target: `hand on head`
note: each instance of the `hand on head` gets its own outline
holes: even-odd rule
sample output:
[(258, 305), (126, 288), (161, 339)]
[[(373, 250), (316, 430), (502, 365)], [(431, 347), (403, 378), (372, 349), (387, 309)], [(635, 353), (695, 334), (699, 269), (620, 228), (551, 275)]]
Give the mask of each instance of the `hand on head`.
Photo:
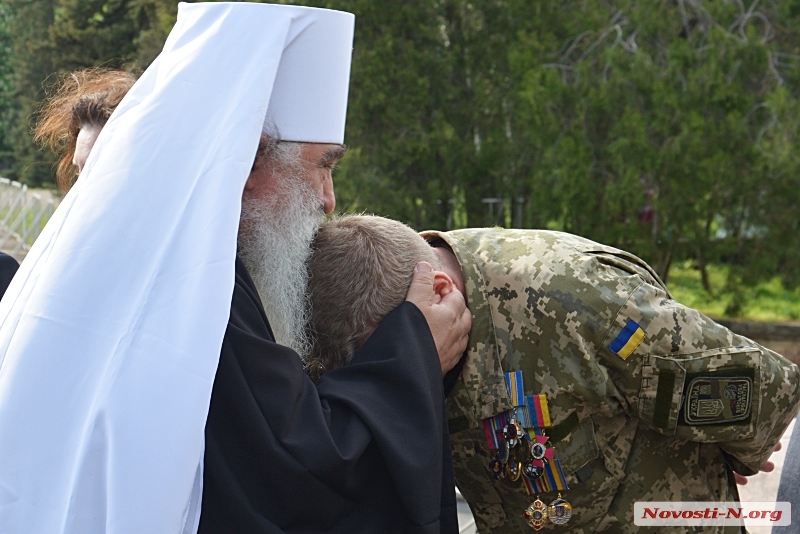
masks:
[(437, 347), (444, 375), (457, 364), (466, 349), (471, 325), (471, 315), (466, 306), (464, 297), (455, 287), (449, 276), (441, 271), (434, 271), (429, 263), (421, 262), (416, 266), (406, 300), (413, 303), (421, 310), (427, 321)]

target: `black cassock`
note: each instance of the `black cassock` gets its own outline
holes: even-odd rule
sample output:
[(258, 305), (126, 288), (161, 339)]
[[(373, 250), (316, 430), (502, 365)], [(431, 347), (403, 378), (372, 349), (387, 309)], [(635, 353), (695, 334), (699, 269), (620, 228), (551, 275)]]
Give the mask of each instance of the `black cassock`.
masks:
[(206, 429), (203, 496), (199, 532), (205, 534), (315, 533), (457, 533), (454, 487), (445, 412), (441, 370), (436, 349), (423, 315), (413, 304), (405, 303), (389, 315), (346, 367), (327, 372), (316, 384), (305, 375), (297, 353), (275, 343), (255, 287), (238, 256), (232, 306), (213, 389)]

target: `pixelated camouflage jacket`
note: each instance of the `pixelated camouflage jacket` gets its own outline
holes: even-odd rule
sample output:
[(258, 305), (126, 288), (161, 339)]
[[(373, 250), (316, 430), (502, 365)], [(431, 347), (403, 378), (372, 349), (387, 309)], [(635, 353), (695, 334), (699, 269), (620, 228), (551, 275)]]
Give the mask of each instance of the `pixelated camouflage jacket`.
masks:
[[(578, 532), (647, 532), (633, 524), (632, 509), (635, 501), (739, 501), (730, 467), (743, 474), (757, 473), (799, 408), (800, 370), (782, 356), (732, 332), (698, 312), (676, 302), (650, 266), (631, 254), (565, 233), (528, 230), (472, 229), (423, 233), (425, 237), (439, 236), (451, 246), (462, 267), (473, 323), (462, 376), (447, 399), (457, 484), (471, 507), (480, 533), (531, 533), (522, 513), (532, 500), (521, 483), (494, 479), (488, 466), (496, 453), (488, 449), (480, 421), (512, 408), (502, 372), (522, 370), (526, 395), (546, 393), (553, 425), (547, 432), (571, 486), (563, 495), (573, 506), (573, 517), (565, 526), (547, 525), (545, 531)], [(645, 332), (642, 341), (626, 359), (610, 349), (632, 320)], [(706, 527), (703, 532), (739, 532), (740, 527)], [(659, 528), (657, 532), (694, 532), (696, 527)], [(552, 493), (539, 496), (547, 504), (557, 496)]]

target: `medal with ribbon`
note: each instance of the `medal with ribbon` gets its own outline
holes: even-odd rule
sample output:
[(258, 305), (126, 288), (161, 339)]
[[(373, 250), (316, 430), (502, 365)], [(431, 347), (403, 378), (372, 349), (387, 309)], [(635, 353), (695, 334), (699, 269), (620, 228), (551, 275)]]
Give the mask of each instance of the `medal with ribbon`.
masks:
[(495, 479), (507, 478), (511, 482), (522, 481), (529, 496), (558, 490), (558, 497), (548, 505), (538, 498), (526, 508), (523, 514), (528, 524), (537, 531), (549, 522), (558, 525), (566, 524), (572, 516), (572, 507), (559, 493), (569, 489), (560, 461), (555, 456), (555, 451), (544, 431), (552, 426), (546, 394), (524, 395), (522, 371), (505, 373), (505, 379), (513, 408), (482, 421), (488, 449), (499, 451), (490, 464), (490, 469)]

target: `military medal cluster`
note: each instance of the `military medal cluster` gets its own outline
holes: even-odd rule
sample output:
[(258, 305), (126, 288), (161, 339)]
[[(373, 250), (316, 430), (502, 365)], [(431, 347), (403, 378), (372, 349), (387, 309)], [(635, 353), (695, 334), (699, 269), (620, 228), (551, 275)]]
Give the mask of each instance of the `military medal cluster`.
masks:
[[(521, 480), (529, 494), (538, 496), (523, 513), (528, 524), (537, 532), (549, 522), (558, 525), (566, 524), (572, 516), (572, 507), (559, 493), (569, 489), (559, 460), (553, 456), (555, 452), (544, 431), (552, 426), (546, 396), (542, 394), (525, 396), (524, 392), (522, 371), (504, 374), (514, 408), (483, 421), (488, 448), (499, 452), (489, 465), (496, 479), (507, 479), (514, 482)], [(538, 498), (539, 494), (559, 490), (557, 498), (548, 505)]]

